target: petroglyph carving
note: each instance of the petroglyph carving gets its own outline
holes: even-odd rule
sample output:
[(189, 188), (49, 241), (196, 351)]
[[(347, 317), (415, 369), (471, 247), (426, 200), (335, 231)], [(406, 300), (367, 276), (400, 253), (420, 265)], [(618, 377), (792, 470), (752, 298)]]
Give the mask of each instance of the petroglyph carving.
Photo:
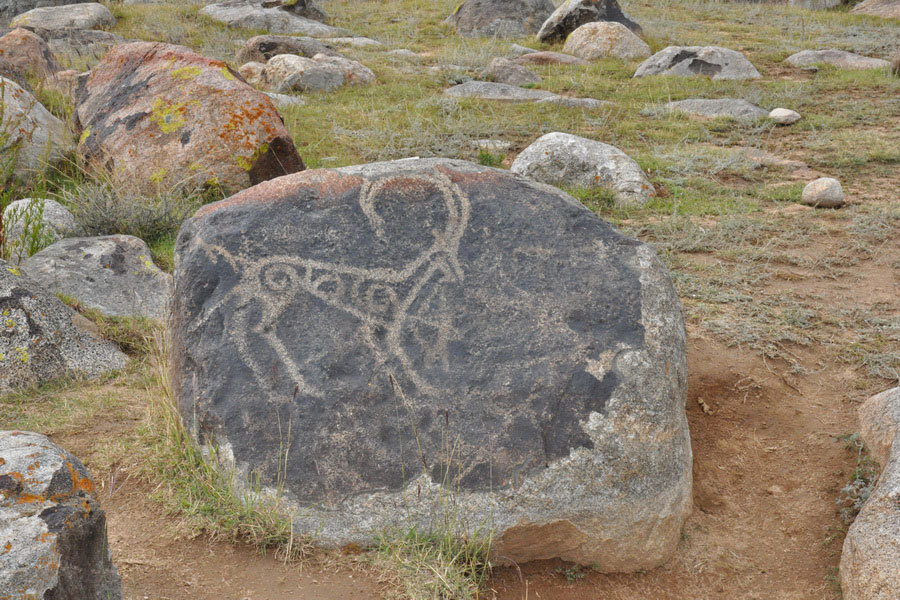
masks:
[[(451, 311), (442, 310), (451, 289), (462, 290), (464, 275), (459, 258), (459, 246), (470, 219), (470, 202), (462, 190), (445, 175), (436, 173), (389, 177), (363, 183), (357, 203), (376, 237), (388, 243), (387, 222), (379, 211), (379, 203), (391, 203), (391, 187), (400, 184), (434, 189), (443, 200), (444, 228), (430, 230), (431, 244), (410, 261), (395, 268), (366, 268), (287, 255), (255, 259), (231, 252), (220, 246), (200, 241), (200, 245), (212, 262), (225, 261), (239, 277), (239, 282), (202, 312), (189, 328), (194, 332), (218, 314), (224, 315), (226, 333), (232, 340), (242, 362), (250, 368), (262, 389), (272, 388), (271, 365), (262, 363), (250, 350), (250, 336), (265, 340), (300, 394), (322, 397), (327, 393), (305, 376), (295, 349), (279, 336), (277, 324), (292, 303), (305, 293), (344, 312), (358, 322), (358, 338), (374, 355), (378, 366), (396, 365), (420, 393), (434, 394), (440, 391), (429, 382), (428, 370), (433, 369), (447, 371), (450, 367), (449, 345), (456, 337)], [(410, 354), (409, 347), (417, 347), (423, 356), (415, 360)], [(305, 359), (314, 359), (315, 349), (306, 348)]]

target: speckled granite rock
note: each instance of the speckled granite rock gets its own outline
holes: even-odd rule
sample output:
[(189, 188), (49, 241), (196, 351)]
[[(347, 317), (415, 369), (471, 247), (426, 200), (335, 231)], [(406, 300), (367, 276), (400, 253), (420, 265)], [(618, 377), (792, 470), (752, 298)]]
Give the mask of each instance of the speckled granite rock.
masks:
[(753, 65), (739, 52), (715, 46), (693, 47), (670, 46), (655, 54), (642, 63), (635, 72), (634, 77), (640, 77), (653, 75), (706, 76), (716, 80), (733, 80), (758, 79), (762, 76)]
[(39, 7), (17, 16), (10, 22), (10, 26), (28, 26), (51, 30), (66, 29), (98, 29), (115, 26), (116, 20), (111, 11), (102, 4), (88, 2), (86, 3), (75, 3), (59, 6)]
[(743, 99), (723, 98), (716, 99), (687, 99), (669, 102), (662, 107), (665, 112), (679, 112), (692, 115), (710, 118), (725, 117), (737, 120), (748, 121), (762, 118), (768, 115), (767, 111)]
[(216, 439), (222, 459), (243, 474), (258, 473), (264, 486), (275, 486), (282, 473), (287, 499), (295, 505), (294, 533), (312, 533), (323, 545), (370, 542), (378, 532), (390, 527), (429, 526), (451, 499), (469, 531), (493, 529), (496, 560), (518, 562), (557, 557), (616, 572), (652, 568), (671, 556), (691, 506), (691, 452), (685, 415), (686, 367), (681, 309), (668, 274), (650, 247), (625, 237), (565, 193), (503, 171), (461, 161), (414, 159), (284, 176), (202, 209), (182, 228), (177, 245), (172, 360), (176, 396), (187, 427), (203, 444)]
[(76, 113), (82, 131), (78, 150), (87, 160), (111, 164), (114, 177), (121, 177), (151, 194), (160, 188), (188, 182), (196, 184), (214, 183), (231, 192), (304, 168), (291, 137), (271, 100), (245, 82), (223, 62), (206, 58), (184, 47), (162, 43), (137, 42), (115, 46), (92, 71), (77, 100)]
[(637, 35), (642, 35), (642, 28), (624, 12), (616, 0), (565, 0), (544, 23), (538, 33), (537, 38), (542, 41), (562, 41), (571, 33), (583, 25), (594, 22), (618, 22), (625, 26)]
[(121, 581), (111, 560), (107, 540), (105, 515), (94, 495), (94, 485), (87, 470), (79, 460), (40, 434), (18, 431), (0, 431), (0, 598), (15, 600), (41, 599), (64, 600), (118, 600), (122, 598)]
[(798, 67), (811, 66), (820, 63), (829, 64), (838, 68), (851, 69), (886, 69), (890, 67), (889, 61), (881, 59), (864, 56), (850, 52), (834, 49), (827, 49), (823, 50), (805, 50), (791, 55), (784, 61), (793, 66)]
[(455, 26), (460, 35), (474, 37), (519, 37), (537, 33), (541, 26), (554, 10), (554, 6), (551, 0), (464, 0), (447, 20)]
[(860, 420), (864, 441), (884, 467), (876, 488), (849, 529), (844, 542), (840, 565), (841, 587), (844, 600), (895, 600), (900, 597), (900, 388), (894, 388), (870, 398), (860, 409)]
[(95, 376), (124, 367), (126, 358), (113, 344), (99, 339), (92, 331), (85, 319), (66, 306), (51, 293), (38, 286), (22, 269), (0, 260), (0, 393), (16, 388), (39, 384), (67, 374)]
[(70, 238), (53, 243), (24, 261), (22, 265), (31, 278), (46, 289), (72, 297), (87, 308), (94, 309), (107, 316), (142, 317), (163, 320), (168, 316), (168, 304), (173, 279), (153, 263), (152, 254), (147, 244), (138, 238), (126, 234), (86, 238)]

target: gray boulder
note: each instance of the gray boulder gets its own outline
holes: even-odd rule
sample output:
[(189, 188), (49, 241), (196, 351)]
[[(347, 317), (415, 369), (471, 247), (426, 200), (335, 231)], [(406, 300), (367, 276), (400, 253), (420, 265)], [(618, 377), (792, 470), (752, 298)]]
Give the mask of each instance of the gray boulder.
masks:
[(13, 158), (10, 173), (0, 171), (0, 185), (10, 174), (23, 180), (28, 180), (47, 166), (58, 162), (74, 148), (74, 141), (66, 126), (61, 120), (54, 116), (30, 93), (11, 80), (0, 77), (0, 105), (3, 109), (0, 119), (0, 130), (7, 133), (0, 137), (0, 155)]
[(590, 62), (582, 58), (563, 53), (550, 51), (537, 52), (527, 53), (516, 58), (515, 61), (520, 64), (524, 64), (545, 65), (549, 64), (572, 65), (588, 65)]
[(666, 103), (663, 107), (664, 112), (679, 112), (692, 115), (710, 118), (725, 117), (742, 121), (756, 120), (768, 116), (768, 112), (764, 109), (742, 99), (720, 98), (722, 99), (688, 99)]
[(593, 22), (581, 26), (569, 35), (563, 48), (563, 52), (588, 60), (612, 57), (623, 59), (639, 59), (648, 57), (651, 53), (650, 47), (629, 29), (620, 23), (614, 22)]
[(121, 600), (122, 594), (121, 581), (111, 559), (107, 540), (106, 517), (96, 497), (94, 484), (86, 468), (78, 459), (40, 434), (18, 431), (0, 431), (0, 598), (16, 599), (93, 600)]
[(52, 244), (24, 261), (23, 266), (30, 277), (45, 289), (71, 297), (87, 308), (94, 309), (108, 316), (131, 317), (144, 317), (161, 320), (166, 318), (172, 278), (153, 263), (151, 251), (144, 241), (132, 236), (113, 235), (91, 238), (69, 238)]
[(48, 30), (38, 28), (34, 31), (44, 39), (55, 56), (62, 58), (71, 63), (94, 66), (114, 46), (121, 44), (126, 41), (122, 36), (110, 32), (97, 30), (69, 29)]
[(251, 62), (265, 63), (274, 56), (284, 54), (292, 54), (309, 58), (319, 54), (334, 56), (340, 56), (340, 54), (320, 41), (314, 38), (279, 35), (261, 35), (249, 39), (237, 54), (237, 59), (240, 64)]
[(639, 205), (645, 203), (656, 192), (646, 175), (637, 163), (616, 147), (592, 140), (565, 133), (555, 132), (544, 135), (522, 151), (511, 166), (511, 171), (541, 182), (553, 185), (579, 186), (584, 188), (605, 187), (615, 191), (617, 202), (623, 205)]
[(9, 24), (14, 27), (19, 26), (35, 27), (49, 30), (68, 29), (80, 29), (89, 30), (115, 26), (116, 20), (108, 8), (98, 3), (78, 3), (64, 5), (35, 8), (14, 18)]
[(6, 26), (13, 17), (38, 7), (54, 6), (58, 6), (70, 3), (72, 0), (0, 0), (0, 26)]
[(900, 19), (900, 0), (864, 0), (852, 8), (850, 12), (886, 18)]
[(520, 37), (535, 34), (544, 22), (554, 12), (554, 6), (551, 0), (464, 0), (447, 20), (455, 26), (460, 35), (472, 37)]
[(890, 68), (890, 63), (886, 60), (868, 57), (845, 51), (834, 49), (824, 50), (806, 50), (793, 54), (784, 61), (795, 67), (805, 67), (817, 64), (827, 64), (844, 69), (885, 69)]
[(176, 395), (186, 425), (204, 445), (215, 441), (226, 464), (246, 475), (257, 472), (265, 489), (283, 481), (289, 503), (295, 504), (294, 532), (314, 533), (323, 545), (366, 543), (387, 527), (430, 527), (451, 504), (467, 533), (494, 531), (495, 560), (520, 561), (558, 557), (614, 572), (654, 567), (671, 556), (691, 506), (691, 451), (685, 415), (686, 367), (681, 309), (668, 274), (650, 247), (620, 234), (568, 195), (506, 172), (461, 161), (412, 159), (281, 177), (199, 210), (182, 228), (177, 242), (172, 361)]
[(444, 91), (445, 96), (460, 98), (476, 98), (490, 100), (512, 102), (535, 102), (545, 99), (559, 97), (555, 94), (547, 91), (522, 88), (518, 86), (504, 83), (480, 81), (469, 81), (449, 88)]
[(543, 24), (537, 35), (538, 40), (549, 42), (561, 41), (567, 38), (569, 34), (587, 23), (604, 21), (621, 23), (637, 35), (642, 35), (642, 28), (623, 11), (616, 0), (565, 0)]
[(790, 125), (795, 123), (802, 118), (800, 114), (793, 110), (782, 108), (776, 108), (769, 112), (768, 117), (774, 122), (779, 125)]
[(498, 57), (493, 59), (481, 74), (481, 78), (496, 82), (519, 86), (538, 83), (543, 80), (540, 76), (521, 65), (507, 58)]
[(15, 263), (26, 256), (28, 250), (27, 245), (32, 240), (45, 244), (50, 244), (64, 237), (75, 230), (77, 226), (74, 216), (62, 205), (52, 199), (22, 199), (10, 203), (2, 213), (3, 233), (8, 244), (12, 249), (11, 254)]
[(872, 398), (859, 410), (864, 442), (875, 451), (875, 456), (885, 465), (876, 487), (849, 529), (844, 542), (840, 565), (840, 575), (843, 598), (847, 600), (894, 600), (900, 597), (900, 440), (900, 388), (894, 388)]
[(696, 46), (690, 47), (670, 46), (650, 57), (639, 66), (633, 77), (640, 77), (652, 75), (707, 76), (715, 80), (733, 80), (756, 79), (762, 77), (753, 65), (741, 54), (733, 50), (712, 46)]
[(200, 9), (200, 13), (230, 26), (264, 31), (276, 34), (296, 34), (314, 37), (337, 37), (347, 32), (293, 12), (288, 5), (279, 4), (275, 6), (268, 6), (272, 3), (262, 0), (223, 0)]
[(290, 54), (273, 56), (262, 71), (261, 78), (265, 85), (274, 91), (281, 93), (292, 91), (310, 92), (315, 91), (332, 91), (344, 85), (367, 85), (375, 82), (375, 74), (361, 63), (339, 56), (329, 56), (317, 53), (312, 59)]
[(112, 344), (97, 337), (88, 321), (63, 304), (58, 298), (31, 279), (23, 269), (0, 260), (0, 332), (0, 393), (16, 388), (38, 385), (66, 375), (95, 377), (125, 366), (125, 356)]

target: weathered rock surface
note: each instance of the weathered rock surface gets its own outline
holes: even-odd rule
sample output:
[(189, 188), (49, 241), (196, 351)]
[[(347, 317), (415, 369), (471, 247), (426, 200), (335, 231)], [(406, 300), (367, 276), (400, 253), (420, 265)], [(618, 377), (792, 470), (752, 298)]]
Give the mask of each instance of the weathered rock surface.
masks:
[(0, 431), (0, 565), (0, 597), (18, 600), (29, 598), (64, 600), (120, 600), (122, 596), (121, 581), (111, 560), (107, 540), (105, 514), (94, 494), (94, 485), (87, 470), (79, 460), (41, 434), (18, 431)]
[(479, 81), (470, 81), (445, 89), (444, 95), (461, 98), (477, 98), (491, 100), (513, 102), (533, 102), (545, 99), (559, 97), (555, 94), (547, 91), (523, 88), (513, 85), (503, 83)]
[(562, 52), (567, 53), (589, 60), (611, 57), (623, 59), (635, 59), (648, 57), (651, 53), (650, 47), (623, 24), (615, 22), (595, 22), (582, 25), (567, 38)]
[(105, 31), (95, 30), (65, 29), (57, 30), (34, 29), (36, 33), (46, 40), (53, 54), (60, 58), (64, 57), (73, 62), (94, 65), (114, 46), (126, 42), (122, 36)]
[(290, 54), (273, 56), (265, 66), (262, 75), (263, 82), (271, 89), (277, 92), (300, 91), (304, 92), (319, 91), (332, 91), (344, 85), (367, 85), (375, 82), (376, 78), (373, 72), (359, 62), (339, 56), (315, 55), (312, 59)]
[(900, 430), (900, 387), (896, 387), (870, 397), (859, 409), (860, 433), (871, 455), (882, 465), (888, 465), (892, 445)]
[(17, 28), (12, 31), (0, 37), (0, 76), (16, 81), (20, 86), (25, 86), (30, 77), (44, 82), (62, 69), (44, 40), (33, 32), (21, 28)]
[(886, 18), (900, 19), (900, 0), (864, 0), (852, 8), (850, 12), (857, 13)]
[(72, 0), (0, 0), (0, 26), (6, 26), (11, 19), (16, 16), (38, 7), (53, 6), (57, 6), (67, 4)]
[(520, 86), (530, 84), (538, 83), (543, 80), (540, 76), (521, 65), (509, 59), (499, 57), (493, 59), (481, 74), (481, 78), (496, 82)]
[(789, 0), (789, 5), (796, 6), (810, 10), (826, 10), (842, 5), (842, 0)]
[(771, 120), (777, 124), (782, 125), (790, 125), (795, 123), (801, 119), (801, 115), (795, 111), (783, 108), (776, 108), (770, 111), (768, 115)]
[[(28, 250), (25, 246), (25, 241), (33, 236), (42, 238), (51, 243), (60, 239), (75, 230), (77, 226), (74, 216), (62, 205), (51, 199), (22, 199), (10, 203), (3, 212), (3, 232), (7, 243), (11, 250), (12, 262), (18, 262), (18, 258), (24, 258)], [(28, 234), (23, 236), (27, 228)]]
[[(864, 440), (885, 466), (880, 476), (877, 486), (849, 529), (844, 542), (840, 566), (842, 596), (847, 600), (893, 600), (900, 597), (900, 440), (900, 388), (894, 388), (872, 398), (860, 409), (860, 417)], [(887, 442), (893, 432), (892, 443)]]
[(525, 54), (515, 59), (515, 62), (522, 64), (535, 64), (540, 65), (553, 64), (576, 65), (586, 65), (590, 64), (587, 60), (567, 54), (549, 51), (543, 51), (541, 52), (534, 52)]
[(565, 0), (543, 24), (537, 35), (539, 40), (548, 42), (564, 40), (571, 33), (583, 25), (593, 22), (617, 22), (625, 26), (637, 35), (642, 35), (642, 28), (624, 12), (616, 0)]
[(644, 204), (656, 191), (638, 164), (619, 149), (607, 144), (565, 133), (555, 132), (544, 135), (522, 151), (511, 166), (511, 171), (541, 182), (553, 185), (579, 186), (587, 188), (603, 187), (615, 190), (617, 202), (626, 205)]
[(264, 77), (266, 65), (265, 63), (257, 62), (248, 62), (238, 68), (238, 73), (251, 85), (260, 88), (267, 86)]
[(116, 20), (108, 8), (98, 3), (78, 3), (73, 4), (35, 8), (14, 18), (9, 24), (14, 27), (23, 26), (36, 27), (49, 30), (68, 29), (83, 29), (88, 30), (115, 26)]
[(309, 58), (319, 54), (334, 56), (340, 56), (340, 54), (317, 39), (309, 37), (301, 37), (278, 35), (263, 35), (253, 37), (248, 40), (237, 54), (237, 61), (242, 64), (252, 62), (265, 63), (276, 55), (287, 54), (293, 54)]
[(201, 8), (200, 13), (230, 26), (261, 30), (276, 34), (296, 34), (314, 37), (332, 37), (344, 35), (344, 31), (296, 13), (290, 10), (290, 5), (267, 6), (271, 3), (262, 0), (224, 0)]
[(0, 260), (0, 356), (0, 393), (15, 388), (37, 385), (67, 374), (94, 377), (125, 366), (125, 357), (114, 345), (96, 337), (85, 324), (86, 320), (67, 307), (57, 298), (28, 277), (24, 270)]
[(760, 73), (743, 55), (736, 51), (715, 46), (691, 47), (670, 46), (650, 57), (639, 66), (633, 77), (639, 77), (652, 75), (707, 76), (715, 80), (732, 80), (757, 79), (761, 77)]
[(691, 504), (691, 452), (684, 412), (686, 373), (682, 316), (670, 278), (650, 247), (622, 236), (566, 194), (505, 172), (459, 161), (414, 159), (326, 171), (312, 171), (274, 180), (202, 209), (182, 228), (177, 246), (173, 371), (181, 414), (203, 444), (214, 439), (241, 472), (260, 472), (264, 485), (275, 485), (282, 465), (287, 494), (300, 507), (294, 523), (296, 533), (314, 532), (322, 544), (365, 543), (384, 527), (424, 526), (439, 515), (450, 492), (467, 528), (493, 528), (497, 558), (520, 561), (558, 557), (615, 571), (649, 568), (670, 557)]
[(299, 171), (304, 167), (280, 116), (269, 98), (246, 83), (223, 62), (206, 58), (183, 47), (159, 43), (138, 42), (115, 47), (92, 71), (77, 102), (76, 114), (83, 131), (78, 149), (88, 160), (105, 162), (112, 167), (114, 177), (124, 177), (150, 191), (179, 182), (214, 183), (226, 190), (235, 191), (284, 174)]
[(464, 0), (448, 21), (455, 25), (457, 32), (461, 35), (475, 37), (520, 37), (537, 33), (540, 27), (554, 11), (554, 6), (551, 0)]
[(801, 200), (802, 204), (822, 208), (840, 208), (844, 203), (844, 197), (841, 184), (838, 180), (828, 177), (821, 177), (811, 182), (805, 186), (802, 192)]
[(144, 241), (124, 234), (89, 238), (71, 238), (56, 242), (33, 255), (21, 264), (30, 278), (46, 289), (72, 297), (85, 307), (97, 310), (106, 316), (143, 317), (162, 320), (166, 318), (172, 283), (171, 276), (163, 272), (153, 263), (151, 251)]
[(804, 67), (822, 63), (845, 69), (869, 69), (890, 68), (890, 63), (886, 60), (868, 57), (845, 51), (834, 49), (824, 50), (806, 50), (793, 54), (784, 61), (795, 67)]
[(5, 177), (12, 175), (23, 180), (29, 180), (38, 172), (62, 159), (75, 145), (65, 124), (53, 115), (37, 101), (33, 95), (11, 80), (0, 77), (0, 105), (4, 106), (0, 119), (0, 131), (8, 132), (0, 138), (0, 155), (7, 156), (14, 155), (11, 166), (12, 173), (0, 172), (0, 185)]
[(721, 98), (723, 99), (687, 99), (666, 103), (662, 109), (667, 112), (679, 112), (709, 118), (725, 117), (745, 121), (763, 118), (768, 115), (767, 111), (742, 99)]

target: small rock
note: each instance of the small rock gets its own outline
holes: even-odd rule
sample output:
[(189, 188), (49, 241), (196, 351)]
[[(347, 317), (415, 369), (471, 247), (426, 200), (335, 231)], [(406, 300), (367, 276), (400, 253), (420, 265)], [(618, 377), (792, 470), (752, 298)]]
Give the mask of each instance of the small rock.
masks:
[(614, 103), (591, 98), (580, 98), (564, 96), (554, 96), (556, 97), (542, 99), (537, 101), (538, 104), (550, 103), (570, 108), (580, 108), (590, 110), (595, 110), (610, 106)]
[(317, 54), (340, 56), (336, 51), (327, 46), (321, 41), (311, 37), (303, 37), (280, 35), (259, 35), (247, 40), (237, 54), (237, 61), (242, 64), (250, 62), (265, 63), (274, 56), (282, 54), (293, 54), (305, 57), (311, 58)]
[(69, 238), (52, 244), (24, 261), (23, 267), (31, 278), (46, 289), (72, 297), (87, 308), (94, 309), (107, 316), (122, 317), (144, 317), (163, 320), (167, 317), (168, 298), (171, 292), (171, 276), (161, 271), (153, 262), (150, 249), (141, 239), (126, 235), (113, 235), (90, 238)]
[(518, 57), (528, 54), (538, 52), (537, 50), (530, 48), (517, 44), (512, 44), (509, 49), (509, 53), (511, 56)]
[(590, 64), (587, 60), (567, 54), (549, 51), (543, 51), (541, 52), (534, 52), (525, 54), (515, 59), (515, 62), (522, 64), (531, 64), (544, 65), (551, 64), (574, 65), (586, 65)]
[(562, 51), (589, 60), (611, 57), (623, 59), (635, 59), (648, 57), (651, 53), (650, 47), (623, 24), (615, 22), (593, 22), (581, 26), (568, 36)]
[(408, 49), (395, 49), (387, 52), (386, 55), (392, 56), (410, 59), (416, 59), (420, 58), (418, 54)]
[(722, 99), (688, 99), (670, 102), (663, 106), (663, 112), (678, 112), (708, 118), (725, 117), (742, 121), (747, 121), (762, 118), (767, 115), (765, 110), (742, 99), (720, 98)]
[(380, 48), (384, 46), (381, 42), (367, 37), (358, 37), (345, 36), (341, 37), (337, 37), (323, 38), (323, 42), (335, 45), (355, 47), (356, 48)]
[(0, 325), (0, 393), (14, 389), (38, 385), (69, 374), (91, 377), (95, 377), (126, 366), (125, 356), (111, 343), (101, 339), (82, 322), (86, 320), (66, 306), (55, 296), (29, 277), (24, 269), (0, 260), (0, 306), (4, 307)]
[(774, 123), (781, 125), (790, 125), (797, 122), (801, 119), (801, 115), (795, 111), (783, 108), (776, 108), (771, 111), (768, 116)]
[(504, 140), (486, 139), (481, 139), (472, 141), (472, 146), (476, 149), (494, 153), (503, 153), (509, 151), (512, 147), (512, 143)]
[(762, 77), (753, 65), (739, 52), (715, 46), (693, 47), (670, 46), (652, 56), (642, 63), (635, 72), (634, 77), (640, 77), (653, 75), (706, 76), (716, 80), (733, 80), (758, 79)]
[(499, 37), (503, 38), (518, 37), (535, 34), (555, 9), (551, 0), (464, 0), (447, 20), (455, 26), (458, 34), (471, 37)]
[(22, 28), (17, 28), (0, 38), (0, 75), (14, 80), (22, 86), (26, 86), (29, 78), (45, 81), (62, 69), (46, 43), (41, 37), (30, 31)]
[(639, 205), (645, 203), (656, 192), (646, 175), (637, 163), (616, 147), (596, 141), (565, 133), (555, 132), (544, 135), (522, 151), (512, 164), (510, 171), (550, 185), (580, 186), (586, 188), (604, 187), (612, 189), (616, 195), (617, 202), (622, 205)]
[(299, 96), (272, 92), (263, 92), (274, 101), (276, 105), (281, 107), (302, 106), (306, 104), (305, 99)]
[(481, 78), (491, 81), (520, 86), (542, 82), (542, 78), (535, 73), (515, 62), (506, 58), (499, 57), (492, 60), (481, 74)]
[(108, 8), (98, 3), (79, 3), (60, 6), (46, 6), (33, 9), (16, 17), (10, 22), (10, 26), (15, 27), (23, 26), (36, 27), (49, 30), (68, 29), (80, 29), (89, 30), (115, 26), (116, 20)]
[(566, 39), (568, 35), (585, 24), (593, 22), (616, 22), (620, 23), (639, 36), (642, 32), (641, 27), (624, 12), (616, 0), (565, 0), (544, 23), (537, 35), (538, 39), (546, 42)]
[(469, 81), (444, 90), (444, 95), (454, 97), (481, 98), (479, 99), (513, 102), (534, 102), (545, 99), (558, 97), (557, 95), (547, 91), (522, 88), (517, 86), (502, 83), (479, 81)]
[(291, 91), (332, 91), (344, 85), (366, 85), (375, 82), (375, 74), (359, 62), (336, 56), (318, 54), (311, 59), (294, 55), (279, 55), (274, 57), (267, 63), (263, 72), (263, 79), (269, 88), (280, 93)]
[(259, 62), (247, 62), (238, 69), (238, 73), (251, 85), (258, 88), (265, 85), (265, 81), (263, 77), (266, 68), (266, 64)]
[[(75, 145), (65, 124), (41, 105), (33, 95), (11, 80), (0, 76), (0, 105), (3, 109), (0, 113), (0, 131), (7, 132), (0, 137), (0, 156), (13, 157), (12, 174), (26, 182), (48, 165), (58, 163)], [(17, 149), (14, 154), (10, 152), (13, 148)], [(0, 187), (5, 182), (0, 181)]]
[(828, 49), (824, 50), (806, 50), (793, 54), (784, 61), (795, 67), (809, 67), (821, 63), (845, 69), (873, 69), (890, 68), (890, 63), (885, 60), (863, 56), (853, 53), (835, 49)]
[(275, 34), (295, 34), (316, 37), (337, 37), (345, 35), (345, 31), (295, 13), (290, 10), (290, 5), (281, 5), (271, 6), (271, 2), (264, 0), (224, 0), (202, 8), (199, 13), (230, 26), (263, 31)]
[(802, 194), (801, 202), (809, 206), (824, 208), (839, 208), (844, 205), (844, 197), (841, 185), (839, 181), (833, 178), (827, 177), (822, 177), (811, 182), (803, 189)]
[(784, 489), (780, 487), (782, 486), (776, 485), (772, 485), (766, 490), (769, 495), (777, 496), (783, 494)]
[[(14, 263), (18, 262), (17, 258), (26, 258), (26, 250), (23, 246), (26, 240), (22, 238), (27, 226), (29, 232), (27, 236), (38, 236), (48, 244), (56, 241), (75, 230), (77, 226), (74, 216), (67, 209), (57, 202), (51, 199), (23, 199), (11, 202), (3, 212), (3, 232), (10, 249), (10, 253)], [(40, 221), (36, 220), (39, 215)]]
[(864, 0), (852, 8), (850, 12), (886, 18), (900, 19), (900, 0)]

